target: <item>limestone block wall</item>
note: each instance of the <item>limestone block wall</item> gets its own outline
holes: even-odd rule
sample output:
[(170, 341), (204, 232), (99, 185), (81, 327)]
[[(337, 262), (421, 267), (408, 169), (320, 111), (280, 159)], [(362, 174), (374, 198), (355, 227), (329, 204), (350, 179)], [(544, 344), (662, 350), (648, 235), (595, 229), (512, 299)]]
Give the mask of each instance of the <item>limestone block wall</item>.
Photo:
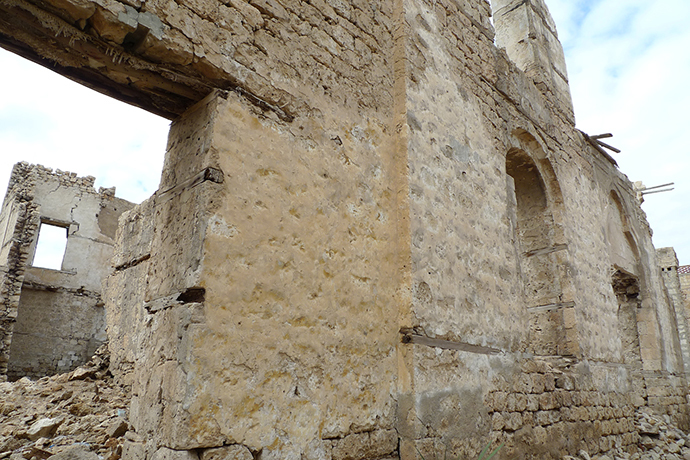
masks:
[[(132, 441), (125, 450), (126, 456), (153, 456), (158, 449), (204, 449), (232, 445), (273, 458), (289, 458), (306, 454), (347, 459), (353, 444), (381, 456), (396, 453), (394, 383), (397, 372), (395, 350), (400, 340), (396, 294), (400, 286), (396, 249), (399, 164), (393, 162), (397, 140), (393, 103), (392, 3), (337, 5), (275, 2), (259, 5), (260, 20), (252, 43), (236, 45), (251, 65), (303, 105), (294, 105), (290, 98), (269, 104), (257, 93), (215, 91), (173, 123), (160, 191), (145, 204), (125, 217), (122, 247), (116, 254), (116, 271), (108, 282), (109, 335), (122, 377), (133, 384), (132, 419), (142, 442)], [(222, 14), (251, 15), (254, 5), (238, 3)], [(144, 318), (140, 328), (127, 326), (131, 318)], [(128, 343), (141, 352), (119, 349), (118, 343)], [(232, 61), (226, 53), (217, 62), (227, 67)], [(274, 89), (260, 85), (261, 94)]]
[[(17, 316), (21, 290), (31, 247), (31, 241), (38, 227), (38, 217), (37, 206), (30, 201), (30, 195), (18, 192), (16, 200), (4, 199), (0, 216), (0, 227), (2, 234), (0, 249), (0, 301), (2, 306), (0, 312), (0, 379), (6, 379), (6, 375), (14, 326)], [(24, 191), (24, 186), (19, 179), (21, 168), (20, 164), (15, 166), (11, 175), (8, 190)]]
[(496, 45), (505, 48), (510, 59), (533, 80), (538, 88), (558, 107), (562, 114), (574, 122), (574, 117), (568, 81), (566, 62), (562, 47), (558, 39), (557, 28), (544, 0), (521, 1), (517, 0), (493, 0), (491, 3), (495, 17), (494, 22), (496, 29)]
[(96, 295), (86, 292), (80, 295), (67, 291), (57, 293), (49, 291), (45, 287), (29, 288), (25, 286), (22, 290), (18, 308), (18, 317), (14, 328), (7, 375), (10, 380), (15, 380), (25, 376), (36, 378), (57, 373), (69, 371), (89, 360), (97, 348), (107, 340), (105, 332), (105, 321), (101, 299)]
[[(397, 451), (397, 436), (393, 430), (395, 413), (394, 382), (397, 371), (395, 349), (399, 340), (395, 294), (397, 274), (395, 260), (394, 195), (391, 191), (390, 137), (382, 122), (350, 120), (346, 109), (327, 122), (302, 119), (292, 131), (254, 111), (238, 95), (229, 92), (206, 99), (172, 126), (168, 156), (177, 171), (164, 170), (161, 190), (148, 202), (123, 216), (123, 234), (116, 258), (116, 271), (108, 282), (109, 332), (117, 366), (132, 370), (133, 395), (132, 416), (137, 431), (147, 443), (131, 443), (126, 450), (132, 454), (161, 446), (178, 450), (240, 445), (273, 459), (306, 453), (348, 456), (348, 443), (358, 443), (385, 454)], [(199, 125), (206, 127), (182, 150), (177, 142)], [(124, 356), (118, 344), (128, 342), (143, 353)], [(145, 320), (139, 330), (127, 323), (140, 315)], [(170, 183), (166, 177), (180, 177), (186, 171), (189, 179)], [(150, 240), (143, 227), (153, 223)], [(179, 156), (191, 150), (199, 155)]]
[(690, 265), (679, 266), (678, 271), (680, 282), (681, 289), (687, 300), (688, 293), (690, 290)]
[[(560, 45), (546, 6), (538, 1), (488, 3), (484, 0), (394, 0), (378, 2), (301, 0), (100, 2), (48, 1), (40, 7), (5, 0), (2, 45), (35, 59), (55, 63), (56, 69), (108, 93), (174, 119), (159, 192), (121, 218), (114, 263), (105, 294), (114, 373), (133, 390), (130, 433), (123, 452), (125, 460), (208, 459), (220, 452), (241, 458), (284, 459), (415, 459), (420, 451), (475, 457), (486, 443), (507, 442), (498, 458), (557, 458), (586, 449), (592, 454), (618, 447), (633, 449), (637, 440), (631, 425), (635, 409), (665, 413), (684, 426), (688, 425), (687, 388), (676, 312), (668, 297), (647, 222), (628, 179), (575, 128)], [(59, 37), (46, 42), (40, 34), (59, 26)]]
[[(14, 167), (0, 220), (2, 230), (3, 284), (14, 289), (6, 304), (12, 316), (3, 329), (7, 345), (4, 351), (6, 366), (2, 373), (8, 378), (15, 379), (25, 376), (36, 377), (69, 370), (87, 361), (98, 346), (105, 342), (105, 318), (100, 293), (102, 280), (110, 270), (109, 262), (119, 214), (133, 206), (128, 202), (114, 197), (113, 188), (96, 192), (93, 188), (94, 177), (79, 178), (74, 174), (51, 170), (38, 165), (19, 163)], [(65, 252), (59, 270), (38, 267), (33, 264), (40, 227), (43, 223), (65, 228)]]
[(252, 102), (273, 110), (286, 120), (315, 107), (309, 103), (313, 89), (343, 104), (362, 104), (383, 107), (391, 102), (392, 93), (372, 91), (372, 85), (361, 85), (361, 77), (392, 85), (391, 74), (380, 71), (393, 63), (380, 51), (391, 45), (394, 29), (393, 2), (350, 2), (253, 0), (229, 1), (214, 0), (177, 3), (164, 0), (99, 0), (95, 1), (51, 0), (42, 4), (5, 0), (0, 5), (5, 20), (0, 25), (0, 46), (43, 64), (114, 97), (173, 119), (207, 95), (213, 88), (234, 89), (248, 96)]
[[(401, 455), (412, 458), (416, 449), (449, 446), (471, 457), (490, 439), (507, 441), (506, 456), (547, 458), (578, 450), (567, 442), (565, 433), (602, 442), (588, 447), (593, 452), (610, 449), (610, 444), (633, 445), (632, 412), (646, 404), (687, 424), (687, 403), (683, 398), (685, 386), (674, 312), (666, 297), (647, 225), (628, 180), (575, 129), (564, 104), (557, 109), (528, 70), (526, 76), (493, 47), (488, 5), (473, 1), (475, 16), (453, 9), (451, 3), (437, 9), (424, 2), (406, 2), (405, 18), (409, 28), (410, 82), (407, 89), (413, 305), (408, 341), (415, 345), (407, 362), (414, 382), (403, 408)], [(525, 372), (520, 360), (523, 352), (547, 358), (575, 359), (564, 372), (578, 384), (567, 392), (591, 391), (603, 395), (603, 406), (579, 397), (575, 403), (548, 395), (542, 408), (536, 395), (526, 407)], [(501, 404), (493, 408), (489, 393), (519, 401), (509, 409)], [(630, 281), (625, 292), (620, 292), (614, 275), (619, 272)], [(510, 26), (500, 14), (493, 19), (498, 31)], [(597, 412), (614, 400), (615, 415)], [(534, 11), (537, 2), (521, 2)], [(459, 53), (466, 46), (472, 53)]]

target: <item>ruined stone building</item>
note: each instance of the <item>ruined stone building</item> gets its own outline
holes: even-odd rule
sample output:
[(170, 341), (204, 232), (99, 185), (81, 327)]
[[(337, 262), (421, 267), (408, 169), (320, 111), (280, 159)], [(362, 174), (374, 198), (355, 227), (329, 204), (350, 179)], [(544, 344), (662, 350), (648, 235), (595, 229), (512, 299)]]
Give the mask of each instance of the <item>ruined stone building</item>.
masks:
[[(132, 208), (133, 204), (114, 196), (114, 189), (93, 190), (94, 179), (23, 163), (14, 166), (0, 216), (0, 372), (11, 380), (25, 376), (40, 377), (70, 370), (87, 361), (96, 349), (106, 341), (104, 304), (100, 294), (102, 281), (109, 273), (118, 218), (121, 213)], [(64, 253), (61, 266), (56, 269), (43, 268), (34, 263), (38, 240), (46, 227), (55, 227), (64, 233)]]
[(679, 277), (679, 282), (681, 291), (684, 297), (685, 301), (686, 308), (690, 309), (690, 265), (678, 266), (677, 272)]
[(507, 443), (496, 458), (555, 458), (584, 449), (592, 454), (618, 448), (634, 449), (639, 436), (632, 426), (635, 410), (653, 411), (689, 428), (686, 373), (690, 366), (684, 316), (664, 283), (671, 275), (660, 269), (648, 226), (631, 183), (594, 138), (576, 129), (563, 51), (543, 0), (378, 0), (0, 0), (0, 46), (114, 97), (173, 120), (160, 187), (151, 198), (120, 216), (111, 273), (104, 289), (112, 372), (134, 392), (123, 459), (134, 460), (237, 458), (286, 459), (412, 459), (445, 451), (472, 459), (487, 444)]

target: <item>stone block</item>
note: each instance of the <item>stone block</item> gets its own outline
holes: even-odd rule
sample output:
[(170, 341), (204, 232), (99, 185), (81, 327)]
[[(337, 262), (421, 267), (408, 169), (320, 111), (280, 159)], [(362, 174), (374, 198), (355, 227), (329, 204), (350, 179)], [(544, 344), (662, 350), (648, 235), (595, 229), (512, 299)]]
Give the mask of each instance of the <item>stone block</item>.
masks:
[(42, 418), (32, 424), (29, 428), (26, 433), (27, 438), (34, 441), (42, 437), (46, 438), (51, 436), (55, 432), (62, 422), (62, 419), (46, 418)]
[(553, 393), (546, 393), (539, 396), (539, 406), (540, 410), (552, 410), (558, 407), (558, 401)]
[(254, 458), (251, 452), (244, 446), (236, 445), (222, 447), (202, 450), (199, 460), (251, 460)]
[(75, 446), (66, 449), (61, 452), (54, 455), (47, 457), (51, 460), (99, 460), (99, 456), (94, 452), (89, 451), (86, 447), (82, 446)]
[(539, 403), (540, 395), (534, 394), (530, 394), (532, 395), (527, 395), (527, 399), (526, 410), (531, 411), (533, 412), (538, 410), (539, 408)]
[(196, 451), (186, 450), (174, 450), (163, 447), (160, 447), (154, 454), (150, 460), (199, 460), (199, 456), (197, 455)]
[(332, 460), (354, 460), (364, 458), (377, 458), (393, 452), (397, 449), (398, 443), (398, 436), (396, 431), (392, 430), (377, 430), (375, 431), (349, 435), (342, 439), (333, 441), (332, 456)]

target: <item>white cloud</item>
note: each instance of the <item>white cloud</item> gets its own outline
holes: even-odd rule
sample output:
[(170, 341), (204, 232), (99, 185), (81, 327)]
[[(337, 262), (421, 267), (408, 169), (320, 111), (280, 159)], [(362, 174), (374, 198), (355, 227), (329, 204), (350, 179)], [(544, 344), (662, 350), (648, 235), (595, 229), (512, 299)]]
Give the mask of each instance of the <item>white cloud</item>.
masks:
[[(674, 246), (682, 263), (690, 265), (690, 180), (690, 161), (684, 139), (688, 122), (687, 108), (690, 104), (690, 94), (684, 88), (690, 78), (690, 61), (687, 57), (690, 46), (690, 31), (685, 24), (690, 13), (690, 2), (683, 0), (659, 0), (652, 2), (637, 0), (602, 0), (574, 3), (570, 0), (546, 0), (558, 25), (565, 50), (578, 127), (592, 134), (611, 132), (616, 136), (610, 142), (624, 152), (615, 156), (624, 172), (632, 181), (641, 180), (649, 186), (675, 181), (676, 191), (648, 196), (643, 206), (654, 232), (654, 242), (657, 247)], [(578, 3), (582, 11), (588, 11), (583, 17), (572, 4)]]

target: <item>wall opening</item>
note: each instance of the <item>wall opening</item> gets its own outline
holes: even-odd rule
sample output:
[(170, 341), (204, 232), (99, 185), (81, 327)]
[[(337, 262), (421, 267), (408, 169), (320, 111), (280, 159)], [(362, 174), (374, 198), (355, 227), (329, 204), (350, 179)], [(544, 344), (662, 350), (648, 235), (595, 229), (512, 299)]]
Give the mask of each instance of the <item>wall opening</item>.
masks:
[(515, 194), (516, 240), (519, 249), (525, 302), (530, 315), (529, 347), (531, 351), (539, 355), (553, 355), (566, 354), (566, 335), (563, 326), (563, 293), (559, 275), (557, 254), (563, 247), (554, 243), (554, 218), (547, 195), (545, 184), (534, 160), (525, 151), (514, 148), (509, 151), (506, 160), (506, 172), (512, 180), (512, 188)]
[(38, 235), (32, 266), (42, 268), (57, 270), (61, 270), (67, 245), (68, 233), (68, 227), (46, 222), (41, 222)]
[[(105, 318), (100, 295), (101, 281), (110, 269), (108, 252), (115, 235), (119, 214), (126, 209), (120, 199), (140, 204), (158, 190), (165, 154), (170, 121), (95, 91), (33, 62), (0, 48), (0, 68), (13, 69), (0, 74), (0, 86), (13, 89), (4, 94), (0, 107), (0, 124), (4, 131), (0, 141), (0, 190), (7, 190), (15, 163), (23, 163), (22, 170), (27, 172), (27, 182), (12, 183), (18, 201), (7, 209), (0, 221), (0, 265), (12, 263), (16, 270), (0, 272), (0, 283), (11, 282), (13, 295), (5, 304), (14, 317), (0, 326), (0, 339), (5, 345), (0, 348), (0, 378), (40, 377), (70, 370), (88, 360), (97, 345), (105, 340)], [(17, 224), (22, 224), (23, 240), (13, 237)], [(69, 276), (58, 276), (48, 270), (69, 271)], [(9, 258), (10, 252), (21, 248), (21, 257)], [(40, 202), (44, 194), (55, 194), (52, 201)], [(69, 190), (73, 185), (78, 193), (70, 195)], [(43, 180), (52, 175), (50, 187)], [(37, 214), (46, 217), (37, 222)], [(80, 228), (74, 224), (88, 222)]]
[(612, 287), (618, 303), (618, 319), (620, 335), (622, 346), (622, 353), (624, 363), (641, 368), (641, 362), (640, 345), (638, 329), (638, 310), (641, 306), (640, 293), (640, 283), (638, 278), (620, 269), (614, 269), (612, 280)]

